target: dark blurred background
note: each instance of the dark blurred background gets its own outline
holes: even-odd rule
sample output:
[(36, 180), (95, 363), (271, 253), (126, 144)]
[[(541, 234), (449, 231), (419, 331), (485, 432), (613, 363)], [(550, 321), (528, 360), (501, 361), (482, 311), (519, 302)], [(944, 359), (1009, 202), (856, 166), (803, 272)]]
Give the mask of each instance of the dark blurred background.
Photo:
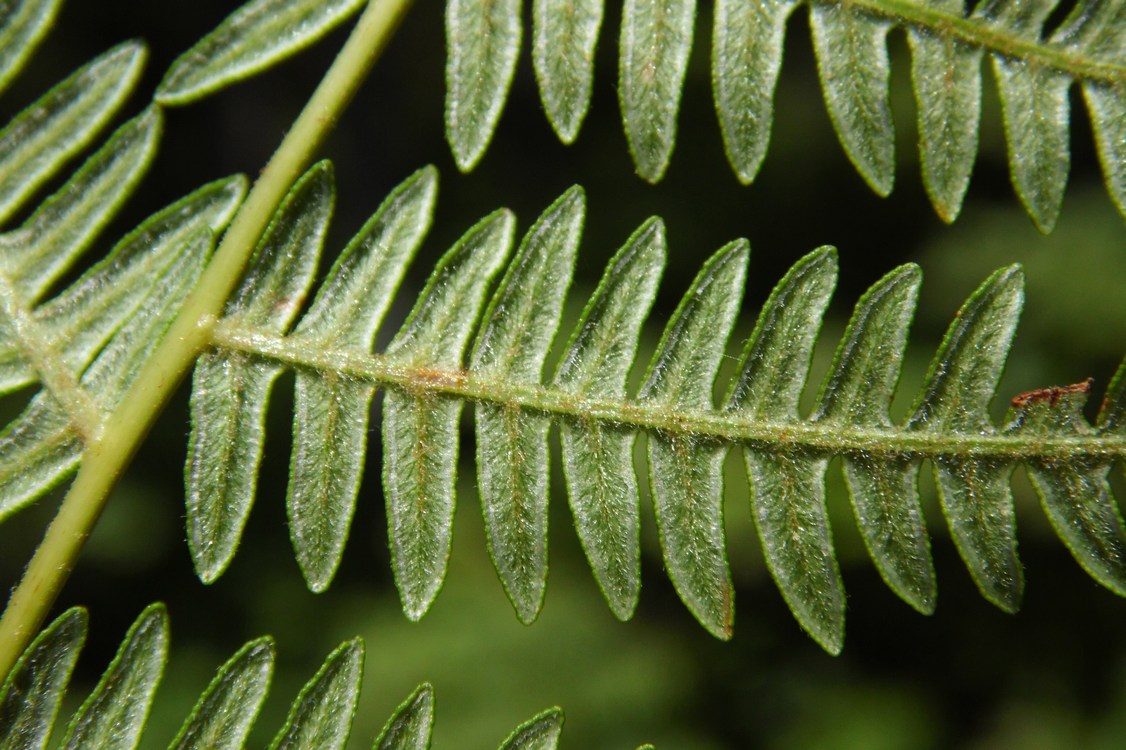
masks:
[[(945, 531), (928, 471), (920, 483), (940, 586), (936, 615), (921, 617), (886, 589), (862, 548), (836, 464), (829, 469), (830, 511), (849, 602), (844, 654), (830, 658), (798, 628), (762, 565), (738, 455), (728, 456), (727, 538), (738, 598), (734, 640), (713, 641), (680, 604), (662, 569), (651, 512), (643, 506), (643, 592), (635, 620), (619, 624), (604, 604), (570, 525), (557, 459), (553, 468), (550, 580), (543, 615), (531, 628), (517, 623), (487, 558), (472, 465), (464, 461), (450, 574), (433, 610), (417, 625), (402, 616), (390, 574), (381, 491), (379, 430), (374, 429), (352, 537), (334, 585), (322, 596), (306, 591), (290, 550), (283, 505), (289, 453), (292, 380), (285, 377), (276, 388), (258, 497), (239, 556), (223, 578), (206, 588), (194, 576), (184, 540), (182, 469), (188, 428), (185, 387), (167, 410), (117, 491), (57, 607), (90, 606), (92, 629), (78, 679), (89, 688), (133, 619), (151, 600), (167, 601), (172, 620), (173, 654), (144, 745), (165, 746), (216, 668), (246, 640), (270, 632), (279, 642), (279, 670), (254, 741), (268, 743), (301, 684), (336, 644), (359, 633), (368, 643), (367, 672), (351, 746), (368, 747), (383, 721), (418, 682), (432, 680), (437, 695), (436, 749), (492, 748), (519, 722), (556, 703), (568, 712), (563, 748), (632, 748), (649, 741), (661, 748), (1121, 748), (1126, 740), (1126, 603), (1090, 580), (1054, 535), (1022, 470), (1013, 479), (1027, 588), (1022, 613), (1006, 616), (979, 596)], [(920, 183), (906, 41), (901, 30), (891, 33), (892, 91), (899, 154), (895, 191), (881, 200), (862, 182), (839, 146), (821, 99), (804, 8), (790, 19), (770, 152), (754, 185), (742, 187), (726, 163), (709, 90), (710, 4), (703, 2), (679, 124), (679, 142), (664, 182), (652, 187), (635, 176), (622, 133), (615, 91), (619, 3), (610, 3), (599, 47), (592, 110), (575, 146), (560, 145), (541, 112), (526, 38), (512, 94), (489, 153), (473, 174), (459, 174), (443, 139), (444, 49), (442, 2), (419, 0), (323, 153), (336, 164), (339, 193), (331, 249), (339, 249), (394, 185), (427, 162), (442, 172), (435, 226), (380, 338), (386, 342), (437, 258), (476, 219), (502, 204), (516, 211), (522, 231), (565, 188), (579, 182), (588, 192), (587, 229), (567, 315), (575, 317), (609, 257), (643, 219), (659, 214), (667, 221), (671, 263), (642, 348), (650, 352), (687, 282), (710, 253), (736, 236), (750, 238), (753, 258), (741, 322), (730, 347), (735, 356), (771, 288), (798, 257), (824, 243), (839, 247), (842, 273), (806, 397), (815, 393), (853, 305), (864, 289), (901, 262), (920, 262), (925, 280), (895, 415), (903, 415), (949, 321), (966, 296), (995, 268), (1018, 261), (1027, 269), (1027, 307), (995, 406), (998, 419), (1012, 396), (1028, 389), (1095, 378), (1095, 405), (1126, 349), (1126, 226), (1103, 189), (1083, 102), (1073, 89), (1072, 174), (1058, 229), (1048, 238), (1037, 233), (1010, 188), (997, 96), (986, 63), (981, 150), (963, 214), (952, 227), (936, 219)], [(235, 172), (258, 173), (343, 41), (345, 29), (274, 71), (168, 116), (162, 152), (141, 190), (95, 253), (148, 214), (204, 182)], [(152, 57), (132, 111), (140, 111), (168, 64), (238, 4), (229, 0), (72, 2), (30, 67), (0, 103), (2, 122), (83, 62), (128, 37), (147, 39)], [(0, 586), (12, 586), (59, 501), (55, 494), (0, 526)], [(1111, 480), (1120, 498), (1125, 485), (1119, 466)], [(461, 454), (473, 456), (468, 433)]]

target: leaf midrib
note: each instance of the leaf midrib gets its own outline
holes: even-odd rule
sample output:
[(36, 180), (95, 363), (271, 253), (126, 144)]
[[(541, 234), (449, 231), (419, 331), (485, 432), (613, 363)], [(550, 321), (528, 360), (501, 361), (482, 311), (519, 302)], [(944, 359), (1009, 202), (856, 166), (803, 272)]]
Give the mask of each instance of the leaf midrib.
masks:
[(1074, 50), (1030, 39), (1021, 38), (1005, 30), (989, 26), (979, 19), (946, 13), (902, 0), (818, 0), (818, 2), (832, 3), (886, 18), (899, 24), (920, 29), (940, 37), (957, 39), (971, 46), (981, 48), (1006, 57), (1025, 60), (1033, 64), (1062, 71), (1079, 80), (1097, 80), (1119, 85), (1126, 80), (1126, 65), (1096, 59)]
[(71, 426), (86, 446), (100, 437), (103, 425), (102, 415), (95, 401), (81, 385), (77, 377), (70, 372), (61, 353), (50, 344), (52, 338), (24, 304), (7, 274), (0, 270), (0, 314), (8, 319), (14, 339), (14, 348), (37, 375), (41, 384), (67, 412)]
[(775, 452), (805, 451), (817, 454), (894, 457), (907, 460), (945, 456), (991, 458), (1009, 462), (1033, 459), (1108, 462), (1126, 459), (1126, 436), (1093, 434), (1064, 436), (1018, 435), (1005, 433), (975, 434), (910, 430), (905, 427), (866, 427), (830, 422), (772, 422), (736, 412), (681, 408), (674, 405), (623, 399), (590, 398), (555, 387), (494, 377), (482, 378), (467, 370), (407, 365), (391, 357), (345, 349), (312, 349), (309, 342), (222, 322), (212, 331), (212, 346), (247, 353), (298, 368), (343, 375), (420, 397), (441, 395), (588, 422), (592, 420), (698, 441), (745, 445)]

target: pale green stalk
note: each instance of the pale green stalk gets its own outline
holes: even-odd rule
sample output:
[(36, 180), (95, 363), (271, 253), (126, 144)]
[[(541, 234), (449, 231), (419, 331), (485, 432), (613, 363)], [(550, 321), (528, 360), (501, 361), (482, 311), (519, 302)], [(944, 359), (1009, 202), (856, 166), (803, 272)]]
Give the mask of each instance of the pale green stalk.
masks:
[(215, 255), (165, 337), (116, 411), (105, 421), (100, 436), (86, 447), (80, 470), (0, 620), (0, 674), (5, 676), (41, 625), (67, 578), (111, 491), (155, 419), (210, 338), (211, 329), (273, 213), (288, 190), (304, 170), (349, 103), (413, 0), (371, 0), (339, 55), (261, 175), (223, 239)]

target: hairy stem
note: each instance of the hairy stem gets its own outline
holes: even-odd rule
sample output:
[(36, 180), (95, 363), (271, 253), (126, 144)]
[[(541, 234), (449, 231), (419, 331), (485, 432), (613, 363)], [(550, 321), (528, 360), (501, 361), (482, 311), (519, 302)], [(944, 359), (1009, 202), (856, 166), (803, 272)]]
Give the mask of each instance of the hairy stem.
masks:
[(44, 620), (67, 578), (111, 491), (154, 421), (209, 339), (210, 330), (274, 212), (288, 190), (304, 170), (357, 91), (413, 0), (371, 0), (348, 40), (265, 169), (225, 235), (215, 255), (167, 333), (117, 410), (104, 423), (101, 436), (88, 445), (76, 478), (0, 619), (0, 675), (6, 675)]
[(1099, 80), (1112, 84), (1126, 80), (1126, 65), (1119, 61), (1092, 58), (1080, 52), (1033, 39), (1019, 37), (1010, 32), (990, 26), (978, 19), (936, 10), (922, 3), (905, 0), (833, 0), (854, 9), (862, 9), (872, 14), (939, 36), (945, 36), (1008, 57), (1022, 59), (1034, 64), (1058, 70), (1080, 80)]
[(246, 352), (293, 367), (330, 373), (417, 395), (442, 395), (549, 415), (558, 420), (597, 421), (681, 438), (688, 442), (709, 442), (752, 445), (781, 452), (806, 451), (836, 455), (842, 453), (915, 459), (954, 456), (1000, 459), (1005, 461), (1069, 459), (1073, 460), (1112, 461), (1126, 459), (1126, 438), (1114, 435), (1081, 435), (1055, 436), (1010, 434), (1003, 431), (988, 434), (912, 431), (897, 426), (869, 427), (823, 422), (772, 423), (737, 413), (711, 409), (693, 409), (632, 399), (592, 399), (549, 386), (477, 377), (472, 371), (407, 367), (388, 357), (347, 350), (320, 349), (298, 340), (221, 323), (214, 327), (213, 344), (224, 349)]

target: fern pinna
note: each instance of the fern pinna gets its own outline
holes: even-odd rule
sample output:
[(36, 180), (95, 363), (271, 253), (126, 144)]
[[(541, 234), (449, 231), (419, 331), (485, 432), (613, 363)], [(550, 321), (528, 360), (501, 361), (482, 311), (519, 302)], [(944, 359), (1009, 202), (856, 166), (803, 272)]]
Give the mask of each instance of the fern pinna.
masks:
[[(983, 54), (989, 52), (1002, 106), (1014, 188), (1038, 227), (1050, 232), (1058, 215), (1069, 171), (1069, 88), (1081, 85), (1107, 187), (1120, 212), (1126, 212), (1126, 3), (1116, 0), (1079, 0), (1062, 22), (1048, 24), (1059, 0), (980, 0), (969, 13), (963, 0), (808, 0), (810, 24), (825, 103), (842, 145), (863, 179), (880, 195), (891, 193), (895, 170), (894, 128), (889, 93), (890, 65), (886, 39), (894, 27), (904, 28), (909, 44), (924, 185), (939, 216), (951, 222), (960, 212), (977, 152), (981, 111)], [(696, 0), (622, 0), (617, 89), (626, 137), (639, 175), (651, 182), (659, 181), (667, 170), (676, 141), (678, 112), (692, 47), (697, 13)], [(752, 182), (767, 152), (773, 117), (773, 98), (781, 66), (786, 24), (800, 0), (716, 0), (711, 55), (713, 97), (729, 161), (742, 183)], [(460, 169), (471, 170), (487, 150), (511, 86), (522, 39), (521, 0), (447, 0), (447, 136)], [(574, 141), (590, 104), (595, 52), (606, 6), (605, 0), (534, 0), (533, 61), (544, 110), (561, 141)]]
[[(192, 434), (187, 465), (189, 542), (198, 573), (206, 582), (218, 578), (233, 558), (254, 497), (270, 384), (285, 367), (297, 371), (294, 438), (287, 506), (296, 556), (311, 589), (326, 588), (339, 562), (357, 497), (373, 394), (383, 389), (384, 490), (393, 567), (404, 610), (414, 620), (424, 615), (440, 589), (451, 544), (461, 405), (475, 404), (477, 474), (490, 551), (505, 590), (523, 622), (535, 619), (543, 599), (547, 567), (548, 435), (558, 424), (568, 493), (578, 535), (606, 599), (618, 618), (629, 618), (638, 598), (639, 494), (632, 454), (637, 434), (646, 434), (650, 482), (666, 567), (683, 601), (708, 630), (722, 639), (731, 636), (734, 601), (723, 536), (721, 467), (728, 449), (741, 445), (753, 493), (752, 508), (769, 568), (799, 622), (827, 650), (838, 652), (843, 640), (844, 598), (825, 513), (823, 479), (830, 459), (841, 456), (860, 530), (887, 585), (922, 613), (935, 607), (934, 572), (915, 488), (920, 458), (932, 463), (952, 536), (984, 596), (1008, 612), (1018, 608), (1023, 583), (1015, 546), (1009, 476), (1016, 464), (1025, 464), (1058, 533), (1088, 573), (1117, 593), (1126, 593), (1123, 527), (1105, 476), (1126, 454), (1126, 367), (1119, 369), (1094, 427), (1081, 416), (1088, 386), (1048, 389), (1018, 397), (1003, 427), (987, 415), (1022, 305), (1022, 274), (1017, 266), (996, 271), (966, 302), (950, 328), (906, 422), (894, 425), (888, 417), (922, 275), (911, 264), (892, 271), (861, 298), (812, 413), (803, 419), (797, 408), (821, 320), (836, 281), (836, 255), (831, 248), (818, 249), (797, 263), (769, 297), (720, 406), (712, 401), (715, 378), (738, 309), (749, 253), (745, 241), (731, 242), (706, 263), (668, 325), (637, 394), (626, 392), (640, 329), (655, 294), (665, 257), (664, 228), (657, 218), (642, 224), (610, 263), (549, 378), (541, 373), (558, 328), (584, 219), (581, 189), (569, 189), (530, 228), (509, 263), (515, 219), (503, 209), (478, 222), (440, 261), (410, 315), (382, 354), (370, 353), (374, 335), (430, 220), (437, 177), (425, 168), (396, 189), (344, 250), (305, 313), (289, 331), (312, 281), (334, 198), (331, 166), (321, 162), (294, 187), (261, 243), (245, 280), (212, 331), (210, 351), (197, 364), (192, 393)], [(490, 282), (505, 270), (491, 297)]]

